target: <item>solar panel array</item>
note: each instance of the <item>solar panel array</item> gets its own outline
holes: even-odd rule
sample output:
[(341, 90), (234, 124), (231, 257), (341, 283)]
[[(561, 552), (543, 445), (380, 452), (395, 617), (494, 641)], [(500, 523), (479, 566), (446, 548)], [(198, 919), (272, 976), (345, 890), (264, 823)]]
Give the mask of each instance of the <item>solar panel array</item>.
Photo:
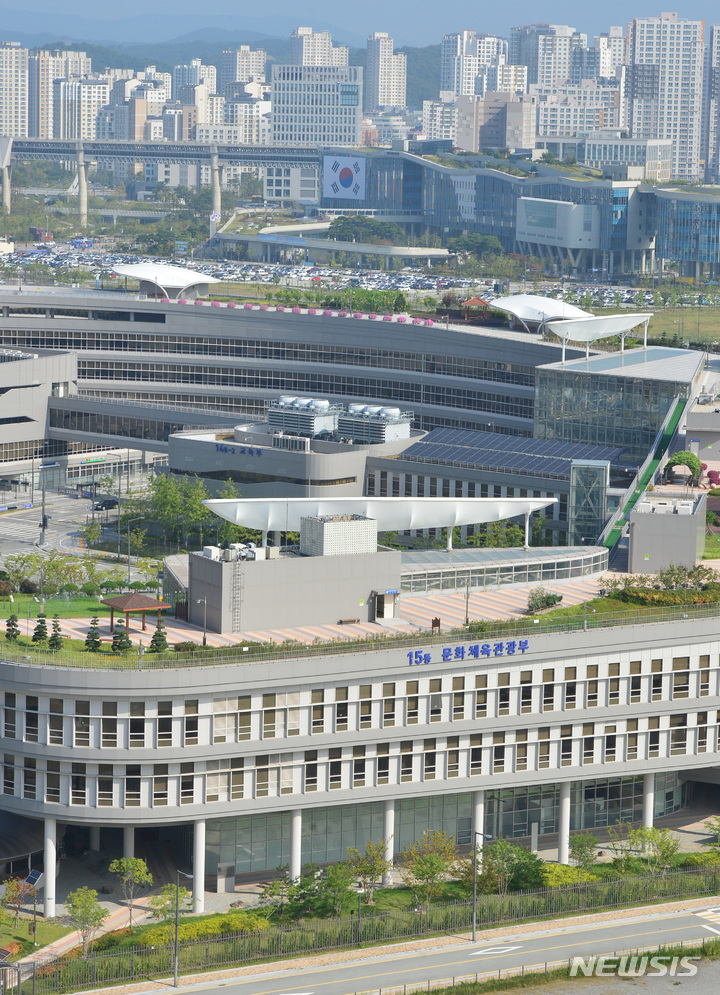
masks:
[(594, 460), (614, 462), (623, 450), (615, 447), (603, 447), (595, 445), (501, 435), (494, 433), (440, 428), (432, 431), (425, 439), (414, 444), (403, 452), (403, 457), (416, 458), (435, 462), (471, 465), (480, 468), (566, 477), (570, 476), (570, 465), (573, 460)]

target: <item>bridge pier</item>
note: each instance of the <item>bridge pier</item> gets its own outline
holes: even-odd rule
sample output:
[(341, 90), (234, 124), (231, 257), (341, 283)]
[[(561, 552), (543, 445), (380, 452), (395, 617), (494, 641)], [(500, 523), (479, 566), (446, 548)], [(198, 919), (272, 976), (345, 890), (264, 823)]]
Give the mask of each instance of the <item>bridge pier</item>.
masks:
[(5, 212), (9, 215), (11, 212), (11, 167), (6, 165), (2, 167), (2, 205)]
[(212, 211), (220, 216), (222, 210), (221, 197), (221, 179), (219, 159), (217, 148), (211, 148), (210, 161), (211, 159), (211, 179), (212, 201)]
[(79, 224), (81, 228), (87, 227), (88, 218), (87, 183), (87, 165), (84, 159), (84, 151), (82, 145), (79, 143), (77, 153), (78, 187), (78, 202)]

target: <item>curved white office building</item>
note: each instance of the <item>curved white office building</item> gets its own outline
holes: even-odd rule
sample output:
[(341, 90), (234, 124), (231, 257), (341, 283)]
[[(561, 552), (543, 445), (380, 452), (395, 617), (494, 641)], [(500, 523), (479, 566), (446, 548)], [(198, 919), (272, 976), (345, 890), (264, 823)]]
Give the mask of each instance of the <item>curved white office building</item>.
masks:
[[(720, 718), (719, 621), (710, 606), (685, 611), (691, 618), (557, 633), (501, 634), (476, 638), (424, 635), (350, 650), (329, 646), (278, 648), (270, 660), (242, 651), (205, 666), (180, 666), (144, 657), (143, 669), (117, 669), (65, 666), (61, 657), (42, 666), (5, 651), (0, 666), (0, 755), (3, 765), (0, 819), (26, 816), (42, 840), (46, 876), (45, 913), (53, 916), (57, 845), (66, 831), (87, 833), (87, 845), (121, 855), (169, 844), (178, 858), (193, 862), (195, 907), (202, 910), (205, 889), (223, 888), (238, 875), (264, 875), (283, 863), (296, 875), (305, 861), (337, 861), (372, 837), (386, 839), (388, 854), (429, 828), (444, 828), (467, 846), (475, 829), (506, 837), (559, 833), (560, 860), (567, 860), (569, 831), (613, 824), (618, 818), (646, 822), (683, 806), (689, 784), (712, 780), (720, 762), (717, 725)], [(14, 856), (0, 838), (0, 861)]]

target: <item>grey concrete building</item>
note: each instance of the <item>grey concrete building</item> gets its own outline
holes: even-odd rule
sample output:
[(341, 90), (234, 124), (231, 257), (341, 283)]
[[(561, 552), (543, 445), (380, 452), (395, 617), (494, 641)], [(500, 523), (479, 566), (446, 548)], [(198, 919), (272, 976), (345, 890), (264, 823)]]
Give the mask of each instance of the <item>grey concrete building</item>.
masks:
[(705, 544), (706, 518), (706, 495), (685, 495), (674, 497), (666, 492), (645, 494), (629, 515), (629, 559), (628, 568), (631, 573), (656, 573), (673, 565), (691, 568), (702, 560)]

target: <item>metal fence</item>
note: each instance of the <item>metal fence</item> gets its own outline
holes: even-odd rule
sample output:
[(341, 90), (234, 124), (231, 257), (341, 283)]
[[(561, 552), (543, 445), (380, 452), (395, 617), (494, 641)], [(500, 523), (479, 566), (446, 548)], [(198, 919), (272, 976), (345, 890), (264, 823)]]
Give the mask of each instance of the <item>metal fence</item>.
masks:
[(451, 642), (491, 641), (510, 631), (516, 636), (569, 633), (580, 631), (693, 619), (720, 618), (720, 602), (707, 604), (692, 604), (661, 608), (640, 608), (624, 612), (594, 613), (554, 619), (538, 618), (518, 619), (505, 622), (471, 622), (469, 626), (438, 634), (425, 633), (411, 636), (389, 636), (342, 640), (308, 645), (295, 643), (242, 645), (230, 648), (225, 652), (201, 649), (188, 653), (165, 652), (156, 654), (145, 652), (140, 658), (135, 651), (126, 656), (98, 655), (85, 651), (67, 652), (33, 651), (28, 647), (2, 646), (0, 662), (63, 668), (122, 670), (181, 669), (195, 667), (232, 665), (348, 654), (373, 653), (383, 650), (408, 649), (418, 647), (446, 646)]
[[(364, 911), (363, 915), (324, 920), (308, 925), (298, 925), (182, 942), (179, 949), (179, 973), (189, 974), (328, 951), (411, 939), (436, 934), (469, 933), (474, 915), (471, 900), (444, 906), (388, 912)], [(670, 871), (665, 877), (630, 876), (528, 892), (482, 896), (477, 903), (476, 923), (480, 929), (501, 924), (573, 915), (663, 900), (676, 900), (684, 897), (717, 895), (720, 888), (720, 867)], [(19, 995), (46, 995), (172, 975), (174, 948), (170, 942), (164, 946), (142, 946), (95, 952), (84, 958), (77, 953), (22, 965)]]

